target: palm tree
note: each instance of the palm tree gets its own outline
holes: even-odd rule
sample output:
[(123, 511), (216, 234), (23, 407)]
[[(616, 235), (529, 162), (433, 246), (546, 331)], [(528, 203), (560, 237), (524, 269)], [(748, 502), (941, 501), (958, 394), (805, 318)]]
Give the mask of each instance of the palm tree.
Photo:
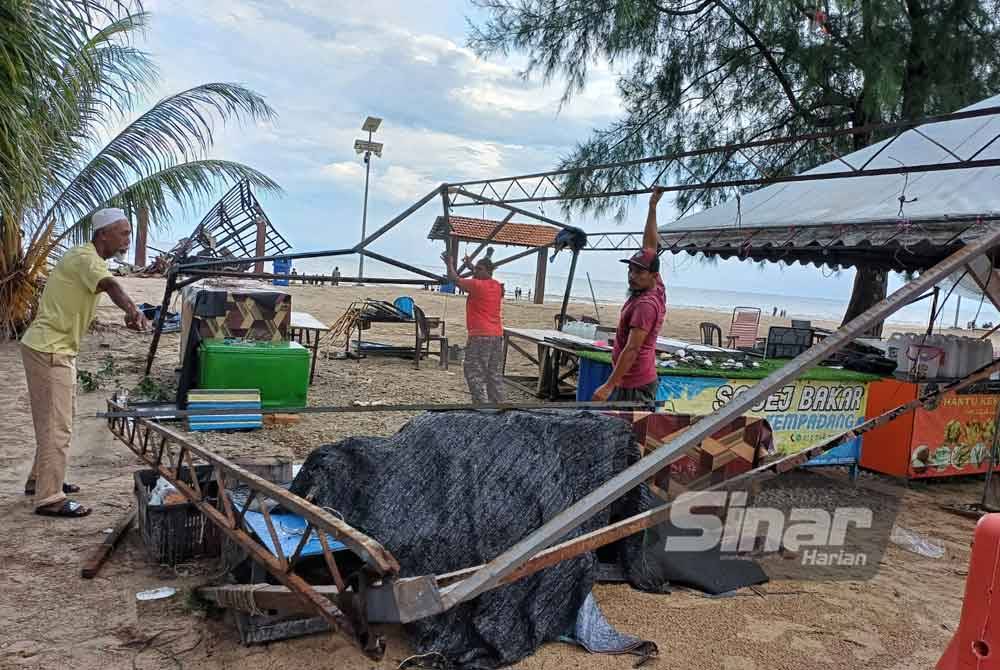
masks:
[(95, 139), (125, 121), (156, 81), (156, 69), (147, 54), (132, 45), (134, 35), (146, 27), (149, 17), (138, 2), (111, 0), (0, 0), (0, 143), (0, 337), (14, 337), (30, 319), (50, 261), (66, 246), (90, 239), (89, 214), (103, 206), (119, 206), (133, 213), (145, 207), (154, 226), (168, 222), (173, 211), (190, 207), (217, 190), (221, 183), (246, 179), (263, 190), (279, 191), (277, 184), (257, 170), (240, 163), (208, 158), (215, 122), (273, 120), (275, 112), (258, 94), (238, 84), (209, 83), (166, 97), (120, 129), (103, 147)]

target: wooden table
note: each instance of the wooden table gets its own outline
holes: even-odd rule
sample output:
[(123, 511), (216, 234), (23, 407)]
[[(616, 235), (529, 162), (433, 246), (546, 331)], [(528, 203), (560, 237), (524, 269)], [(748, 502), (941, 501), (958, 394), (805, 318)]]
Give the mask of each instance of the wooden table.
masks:
[[(506, 383), (525, 392), (540, 398), (557, 399), (563, 397), (575, 397), (575, 386), (565, 382), (577, 373), (579, 363), (577, 349), (594, 347), (593, 341), (556, 330), (546, 329), (504, 328), (504, 379)], [(537, 377), (507, 375), (506, 368), (508, 353), (511, 347), (538, 367)], [(535, 355), (530, 352), (530, 347), (535, 347)]]
[(290, 318), (289, 331), (289, 339), (298, 342), (312, 351), (312, 360), (310, 366), (310, 374), (309, 383), (312, 385), (320, 341), (325, 333), (331, 329), (308, 312), (300, 312), (292, 310)]
[[(362, 331), (370, 329), (373, 324), (405, 324), (414, 329), (415, 337), (415, 344), (412, 348), (407, 346), (391, 346), (386, 348), (384, 355), (398, 355), (403, 354), (408, 355), (411, 350), (415, 353), (418, 345), (419, 337), (416, 319), (407, 319), (372, 317), (361, 316), (356, 321), (357, 336), (355, 355), (359, 358), (364, 358), (367, 354), (362, 352)], [(441, 317), (425, 316), (428, 329), (432, 331), (440, 328), (440, 335), (445, 336), (446, 323)], [(344, 353), (351, 355), (350, 348), (350, 340)], [(370, 354), (375, 354), (375, 351), (369, 351)]]

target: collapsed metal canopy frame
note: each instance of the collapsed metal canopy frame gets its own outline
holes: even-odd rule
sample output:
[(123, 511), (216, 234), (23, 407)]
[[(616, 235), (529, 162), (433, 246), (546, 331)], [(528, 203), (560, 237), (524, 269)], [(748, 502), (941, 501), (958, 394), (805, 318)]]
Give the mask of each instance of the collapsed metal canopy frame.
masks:
[[(750, 170), (756, 170), (763, 176), (742, 180), (712, 181), (663, 187), (666, 191), (684, 191), (771, 184), (799, 181), (818, 181), (891, 174), (905, 174), (991, 167), (1000, 167), (1000, 159), (978, 159), (979, 155), (1000, 138), (998, 133), (964, 159), (956, 156), (955, 162), (908, 165), (890, 168), (868, 169), (868, 164), (907, 131), (922, 125), (1000, 115), (1000, 107), (990, 107), (892, 124), (883, 124), (747, 142), (621, 162), (492, 179), (447, 183), (440, 185), (352, 247), (322, 251), (273, 254), (239, 259), (244, 263), (331, 257), (358, 254), (390, 265), (434, 283), (447, 283), (447, 278), (370, 250), (372, 244), (438, 196), (441, 200), (443, 217), (447, 223), (452, 208), (471, 204), (492, 206), (508, 211), (507, 217), (495, 227), (479, 247), (484, 247), (515, 214), (589, 237), (577, 228), (516, 205), (559, 200), (607, 198), (649, 193), (670, 167), (694, 156), (720, 155), (720, 168), (740, 155)], [(844, 231), (833, 228), (826, 237), (821, 233), (805, 247), (790, 248), (799, 232), (794, 230), (782, 240), (766, 239), (773, 231), (742, 229), (735, 231), (682, 232), (675, 235), (661, 233), (661, 248), (673, 252), (701, 252), (763, 260), (814, 262), (843, 266), (861, 262), (876, 263), (888, 255), (879, 248), (896, 241), (891, 256), (896, 262), (891, 269), (924, 270), (965, 244), (969, 244), (995, 221), (979, 218), (965, 222), (942, 221), (948, 238), (928, 252), (922, 245), (911, 243), (897, 225), (880, 237), (866, 230), (848, 258), (839, 237)], [(780, 145), (796, 153), (810, 142), (822, 143), (848, 134), (894, 132), (885, 145), (861, 166), (851, 165), (835, 154), (847, 166), (845, 171), (781, 176), (763, 175), (750, 151)], [(195, 270), (205, 274), (232, 262), (224, 259), (190, 261), (169, 269), (160, 320), (156, 324), (146, 366), (146, 375), (151, 371), (163, 323), (173, 292), (193, 279)], [(601, 190), (565, 192), (554, 183), (558, 177), (590, 178), (603, 172), (627, 173), (634, 181), (633, 188), (615, 191)], [(623, 233), (614, 241), (611, 233), (598, 233), (598, 242), (590, 248), (614, 250), (631, 248), (631, 233)], [(532, 253), (533, 249), (499, 260), (498, 265), (511, 262)], [(651, 166), (658, 168), (652, 180), (643, 179), (643, 170)], [(563, 302), (566, 306), (573, 278), (570, 271)], [(763, 244), (755, 248), (752, 242), (759, 233)], [(573, 249), (573, 270), (578, 251), (588, 248)], [(921, 222), (920, 227), (934, 226), (934, 222)], [(547, 195), (551, 185), (556, 195)], [(711, 240), (698, 239), (707, 234)]]
[[(666, 520), (672, 502), (560, 543), (568, 533), (777, 389), (854, 339), (874, 321), (885, 318), (958, 269), (973, 266), (985, 251), (1000, 245), (1000, 226), (994, 226), (987, 236), (943, 261), (781, 368), (716, 412), (671, 437), (667, 442), (571, 506), (489, 563), (442, 575), (428, 575), (399, 579), (397, 560), (376, 541), (297, 496), (250, 473), (147, 418), (135, 415), (114, 401), (108, 402), (109, 426), (113, 434), (169, 481), (208, 518), (283, 584), (287, 592), (270, 586), (258, 601), (254, 595), (259, 585), (208, 588), (203, 593), (223, 605), (257, 609), (259, 605), (318, 614), (372, 658), (381, 658), (385, 643), (366, 628), (369, 622), (407, 622), (440, 614), (485, 592), (642, 531)], [(920, 396), (841, 434), (694, 494), (698, 495), (781, 474), (916, 408), (936, 403), (946, 394), (967, 389), (1000, 370), (1000, 361), (994, 361), (957, 381), (921, 392)], [(242, 528), (242, 519), (256, 498), (266, 501), (261, 509), (275, 547), (280, 547), (266, 500), (274, 501), (307, 520), (304, 536), (290, 558), (279, 548), (274, 556)], [(295, 573), (301, 551), (313, 533), (319, 538), (333, 587), (315, 586)], [(347, 582), (339, 572), (325, 534), (345, 543), (365, 562), (369, 569)], [(195, 458), (212, 465), (220, 490), (216, 501), (210, 500), (198, 482)], [(252, 490), (240, 509), (235, 508), (224, 490), (234, 483), (242, 483)]]
[[(583, 167), (460, 182), (450, 204), (455, 207), (477, 205), (478, 200), (463, 195), (468, 192), (504, 203), (542, 203), (550, 201), (588, 200), (647, 194), (667, 171), (696, 175), (694, 161), (709, 164), (707, 180), (667, 186), (666, 192), (695, 192), (689, 208), (708, 190), (892, 175), (903, 175), (997, 167), (1000, 159), (981, 156), (1000, 139), (1000, 133), (984, 133), (950, 148), (924, 132), (924, 128), (948, 122), (998, 116), (1000, 107), (992, 106), (893, 124), (882, 124), (781, 138), (770, 138), (625, 161)], [(661, 228), (660, 246), (672, 253), (686, 253), (761, 261), (809, 264), (838, 268), (859, 265), (903, 272), (925, 270), (961, 246), (977, 231), (976, 220), (997, 218), (995, 210), (969, 213), (959, 218), (946, 211), (911, 219), (904, 214), (905, 198), (900, 200), (899, 215), (858, 223), (845, 221), (794, 223), (779, 226), (741, 223), (738, 205), (733, 215), (734, 225), (686, 226), (672, 232), (669, 225)], [(891, 158), (898, 139), (913, 132), (921, 146), (945, 154), (944, 160), (871, 167), (879, 156)], [(819, 171), (779, 176), (768, 172), (767, 162), (788, 163), (809, 146), (828, 152), (832, 160)], [(836, 138), (864, 132), (887, 136), (867, 157), (841, 156), (832, 145)], [(737, 179), (715, 179), (724, 172), (747, 176)], [(626, 232), (604, 248), (614, 249)]]
[(291, 245), (274, 226), (253, 192), (251, 183), (245, 179), (238, 182), (213, 205), (188, 237), (180, 241), (169, 254), (182, 260), (190, 256), (224, 258), (231, 262), (236, 258), (244, 265), (247, 258), (254, 257), (256, 250), (258, 221), (262, 219), (265, 225), (264, 253), (275, 255), (286, 253), (291, 249)]
[[(439, 578), (433, 578), (429, 596), (409, 610), (410, 615), (431, 616), (468, 601), (489, 590), (545, 567), (655, 525), (670, 504), (572, 540), (556, 545), (588, 519), (657, 472), (780, 387), (839, 350), (869, 329), (954, 273), (973, 267), (983, 255), (1000, 246), (1000, 221), (982, 220), (974, 222), (976, 236), (963, 240), (964, 245), (883, 300), (734, 399), (718, 411), (678, 433), (660, 447), (600, 486), (488, 563), (451, 576), (459, 581), (439, 587)], [(570, 226), (516, 207), (506, 194), (467, 191), (472, 182), (441, 185), (351, 249), (290, 254), (286, 258), (314, 258), (358, 253), (442, 283), (445, 278), (370, 251), (366, 248), (435, 197), (440, 197), (445, 218), (459, 198), (494, 206), (566, 229)], [(248, 477), (232, 465), (144, 418), (122, 418), (111, 430), (134, 447), (136, 434), (147, 442), (151, 433), (181, 445), (181, 464), (185, 451), (215, 463), (217, 472), (248, 481)], [(302, 600), (340, 629), (346, 630), (338, 616), (304, 590), (312, 587), (289, 577), (289, 562), (251, 551), (258, 560)], [(226, 263), (222, 261), (204, 261), (181, 266), (168, 276), (165, 307), (173, 290)], [(227, 524), (227, 535), (239, 537), (234, 528), (236, 515), (221, 513), (205, 503), (198, 506), (215, 523)], [(358, 533), (321, 517), (305, 516), (321, 532)], [(954, 169), (954, 164), (900, 167), (895, 174)], [(1000, 108), (935, 117), (935, 122), (998, 113)], [(611, 197), (651, 192), (654, 182), (628, 192), (595, 193), (584, 197)], [(980, 161), (968, 160), (961, 169), (999, 166), (1000, 160)], [(817, 180), (864, 176), (864, 167), (849, 174), (816, 175)], [(807, 136), (814, 139), (870, 130), (856, 129)], [(155, 464), (161, 473), (177, 476), (156, 457)], [(755, 143), (720, 148), (713, 151), (739, 151)], [(161, 321), (155, 335), (146, 370), (150, 368)], [(795, 180), (791, 178), (760, 179), (760, 184)], [(289, 493), (264, 489), (273, 500)], [(274, 261), (273, 255), (246, 259), (250, 261)], [(710, 188), (733, 184), (705, 183), (699, 187)], [(197, 494), (191, 487), (179, 488), (186, 495)], [(797, 463), (798, 454), (782, 462)], [(671, 187), (675, 191), (699, 186)], [(260, 488), (263, 480), (250, 482)], [(383, 583), (393, 584), (390, 574)], [(369, 646), (355, 635), (365, 649)], [(136, 451), (145, 460), (152, 458)]]

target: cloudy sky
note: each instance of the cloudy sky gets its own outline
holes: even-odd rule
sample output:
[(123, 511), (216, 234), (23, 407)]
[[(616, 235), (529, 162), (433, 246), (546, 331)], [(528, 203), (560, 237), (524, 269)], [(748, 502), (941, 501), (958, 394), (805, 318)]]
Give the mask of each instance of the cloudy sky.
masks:
[[(213, 155), (246, 162), (266, 172), (283, 186), (285, 195), (262, 200), (270, 216), (298, 251), (345, 247), (359, 240), (364, 172), (362, 161), (352, 150), (363, 120), (368, 114), (385, 118), (376, 138), (385, 144), (384, 157), (373, 159), (368, 228), (377, 227), (442, 182), (549, 169), (582, 138), (620, 114), (613, 73), (599, 66), (586, 90), (560, 109), (561, 82), (526, 81), (520, 76), (521, 58), (480, 60), (466, 46), (467, 20), (478, 21), (475, 8), (459, 0), (368, 0), (364, 2), (300, 0), (146, 0), (154, 21), (143, 46), (154, 55), (162, 73), (157, 97), (209, 81), (240, 81), (264, 95), (280, 116), (274, 123), (228, 129), (219, 135)], [(845, 300), (850, 292), (852, 271), (831, 276), (814, 268), (761, 268), (733, 261), (708, 266), (685, 255), (665, 261), (667, 285), (794, 294)], [(424, 267), (435, 267), (443, 244), (425, 239), (439, 205), (434, 202), (381, 240), (375, 250)], [(625, 282), (619, 254), (603, 252), (583, 256), (580, 269), (598, 279)], [(644, 203), (638, 202), (626, 223), (581, 218), (571, 222), (587, 230), (639, 230)], [(157, 238), (177, 239), (192, 229), (195, 219), (178, 218), (170, 232)], [(567, 273), (568, 257), (558, 258), (548, 274), (558, 276)], [(514, 271), (533, 272), (533, 259), (510, 267)], [(661, 212), (661, 222), (674, 218), (669, 206)], [(558, 208), (550, 202), (545, 213), (558, 216)], [(353, 272), (357, 261), (338, 262)], [(469, 215), (485, 213), (468, 208)]]

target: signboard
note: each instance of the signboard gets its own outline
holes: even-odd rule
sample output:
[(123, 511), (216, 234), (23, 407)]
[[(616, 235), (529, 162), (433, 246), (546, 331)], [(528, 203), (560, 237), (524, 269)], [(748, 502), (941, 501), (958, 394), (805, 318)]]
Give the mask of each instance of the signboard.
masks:
[(983, 394), (951, 394), (944, 396), (936, 410), (930, 412), (923, 409), (915, 410), (909, 469), (910, 476), (916, 478), (985, 473), (990, 450), (996, 429), (994, 420), (1000, 396)]
[[(782, 454), (791, 454), (864, 422), (868, 393), (868, 384), (864, 382), (833, 382), (800, 380), (783, 386), (753, 407), (746, 415), (767, 419), (773, 431), (776, 450)], [(755, 381), (671, 376), (660, 376), (657, 398), (666, 398), (666, 410), (684, 414), (707, 415), (716, 411), (734, 398), (753, 387)]]

